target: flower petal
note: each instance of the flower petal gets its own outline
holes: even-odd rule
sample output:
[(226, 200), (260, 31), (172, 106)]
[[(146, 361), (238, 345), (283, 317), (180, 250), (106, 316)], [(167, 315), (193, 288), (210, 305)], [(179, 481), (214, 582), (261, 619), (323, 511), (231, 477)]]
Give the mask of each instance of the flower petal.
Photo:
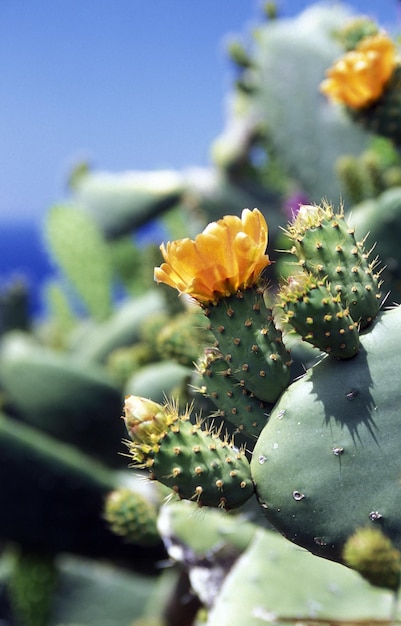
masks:
[(265, 253), (267, 242), (268, 229), (264, 216), (256, 208), (252, 211), (245, 209), (240, 217), (228, 215), (220, 220), (211, 223), (193, 240), (187, 238), (161, 245), (161, 251), (165, 262), (153, 271), (155, 280), (176, 288), (179, 292), (188, 294), (202, 304), (215, 302), (257, 282), (263, 269), (270, 264), (269, 258)]
[(383, 33), (362, 38), (355, 50), (349, 51), (328, 70), (326, 79), (321, 83), (321, 91), (331, 98), (352, 108), (359, 109), (370, 105), (379, 99), (393, 73), (396, 64), (395, 43)]

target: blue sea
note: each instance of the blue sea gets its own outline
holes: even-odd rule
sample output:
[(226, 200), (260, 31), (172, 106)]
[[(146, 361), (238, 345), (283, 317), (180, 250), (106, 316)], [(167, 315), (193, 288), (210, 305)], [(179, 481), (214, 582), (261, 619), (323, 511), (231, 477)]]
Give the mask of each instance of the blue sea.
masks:
[[(0, 295), (12, 283), (17, 279), (22, 279), (28, 287), (29, 295), (30, 312), (32, 316), (39, 316), (44, 312), (43, 291), (44, 283), (53, 276), (58, 275), (58, 271), (46, 249), (40, 223), (32, 221), (0, 221)], [(151, 243), (156, 243), (168, 239), (168, 234), (165, 227), (159, 221), (155, 220), (144, 225), (136, 230), (135, 239), (137, 244), (145, 246)]]
[(54, 270), (42, 239), (40, 224), (32, 222), (6, 221), (0, 223), (0, 292), (2, 292), (17, 279), (22, 279), (28, 286), (30, 309), (32, 315), (39, 315), (42, 309), (42, 287), (45, 281), (52, 276)]

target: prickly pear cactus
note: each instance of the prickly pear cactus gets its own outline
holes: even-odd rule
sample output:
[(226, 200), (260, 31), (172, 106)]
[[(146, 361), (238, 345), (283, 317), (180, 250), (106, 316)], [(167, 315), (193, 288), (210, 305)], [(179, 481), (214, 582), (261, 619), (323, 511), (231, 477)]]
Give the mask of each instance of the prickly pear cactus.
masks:
[[(358, 239), (342, 210), (327, 205), (303, 205), (286, 231), (296, 260), (293, 274), (274, 295), (263, 289), (271, 260), (265, 253), (267, 226), (259, 211), (243, 211), (241, 218), (229, 216), (209, 225), (194, 241), (187, 239), (162, 246), (164, 262), (155, 272), (155, 278), (194, 298), (208, 320), (217, 343), (206, 350), (204, 359), (198, 367), (203, 383), (198, 390), (216, 405), (215, 415), (223, 420), (218, 432), (192, 415), (190, 409), (181, 415), (175, 407), (158, 405), (142, 398), (126, 398), (125, 422), (131, 441), (128, 446), (133, 459), (183, 499), (228, 509), (247, 505), (254, 492), (267, 520), (288, 539), (314, 554), (356, 569), (375, 585), (395, 590), (399, 585), (401, 536), (400, 511), (396, 495), (400, 486), (401, 464), (398, 453), (398, 415), (401, 342), (397, 340), (401, 309), (380, 310), (382, 297), (377, 258), (371, 259), (365, 238)], [(290, 333), (320, 349), (320, 360), (303, 375), (289, 384), (290, 357), (286, 344)], [(379, 544), (373, 536), (366, 551), (350, 540), (365, 528), (380, 531)], [(241, 434), (249, 438), (245, 450), (238, 450), (234, 439)], [(208, 250), (213, 244), (215, 271), (210, 273)], [(224, 423), (236, 427), (233, 439), (224, 434)], [(380, 559), (376, 557), (378, 544), (387, 547)], [(226, 248), (234, 251), (223, 267)], [(261, 349), (265, 340), (269, 349)]]
[(400, 510), (396, 494), (400, 488), (401, 465), (398, 452), (398, 433), (399, 378), (401, 374), (399, 328), (401, 317), (401, 308), (379, 313), (372, 329), (360, 336), (361, 348), (355, 357), (344, 361), (328, 358), (309, 370), (304, 377), (292, 384), (281, 397), (260, 436), (254, 450), (251, 467), (260, 503), (267, 517), (286, 537), (313, 552), (331, 559), (342, 561), (342, 550), (347, 539), (361, 526), (379, 526), (397, 546), (401, 546)]
[[(120, 175), (76, 171), (71, 180), (72, 202), (52, 210), (47, 225), (47, 245), (81, 301), (77, 303), (59, 281), (47, 290), (56, 323), (51, 340), (43, 329), (28, 339), (24, 323), (24, 343), (3, 339), (0, 352), (0, 390), (7, 415), (2, 415), (0, 439), (5, 508), (0, 517), (2, 534), (13, 542), (117, 560), (147, 570), (166, 555), (160, 543), (162, 537), (171, 558), (179, 562), (186, 595), (191, 585), (208, 611), (207, 626), (257, 625), (264, 622), (388, 620), (399, 617), (393, 603), (401, 581), (400, 475), (398, 433), (401, 308), (383, 309), (397, 299), (400, 161), (396, 147), (389, 158), (373, 150), (368, 131), (385, 136), (388, 144), (401, 142), (399, 95), (400, 64), (395, 43), (366, 18), (342, 30), (348, 11), (340, 7), (313, 7), (294, 20), (276, 20), (269, 2), (269, 19), (253, 32), (250, 50), (230, 45), (238, 73), (227, 130), (213, 148), (214, 167), (181, 172), (131, 172)], [(159, 502), (132, 492), (120, 465), (127, 455), (151, 486), (175, 500), (168, 515)], [(142, 253), (131, 231), (167, 212), (162, 232), (185, 237)], [(284, 217), (292, 220), (280, 237), (287, 255), (278, 263), (275, 251), (267, 255), (268, 233), (275, 249)], [(143, 270), (161, 262), (153, 274), (160, 288), (143, 281)], [(342, 194), (364, 205), (338, 208)], [(327, 80), (320, 89), (337, 103), (334, 107), (318, 90), (327, 70)], [(123, 304), (114, 302), (115, 289), (128, 297)], [(166, 295), (167, 286), (177, 289), (182, 299)], [(125, 433), (127, 454), (118, 454)], [(353, 71), (362, 65), (362, 85)], [(26, 467), (34, 470), (31, 481), (26, 482)], [(21, 494), (29, 483), (21, 515)], [(257, 150), (267, 159), (259, 168)], [(264, 212), (241, 208), (262, 205)], [(80, 308), (87, 312), (85, 321), (79, 319)]]
[(314, 5), (293, 19), (275, 19), (267, 21), (253, 31), (248, 53), (250, 62), (241, 71), (239, 88), (233, 93), (231, 101), (231, 114), (226, 131), (215, 143), (215, 153), (222, 154), (225, 145), (233, 142), (233, 136), (251, 135), (249, 129), (266, 128), (269, 148), (276, 154), (287, 169), (287, 174), (295, 178), (310, 200), (317, 202), (324, 196), (337, 203), (340, 199), (341, 189), (335, 171), (336, 160), (343, 154), (358, 154), (366, 147), (367, 135), (354, 124), (336, 107), (329, 107), (319, 93), (319, 85), (327, 68), (341, 54), (342, 48), (335, 35), (350, 15), (347, 9), (340, 5), (332, 6)]

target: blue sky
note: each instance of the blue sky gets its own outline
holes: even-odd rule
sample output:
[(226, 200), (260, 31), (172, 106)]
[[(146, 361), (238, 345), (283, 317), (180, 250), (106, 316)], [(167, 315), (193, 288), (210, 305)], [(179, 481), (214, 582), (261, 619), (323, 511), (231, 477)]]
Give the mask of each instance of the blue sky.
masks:
[[(64, 192), (63, 184), (70, 165), (79, 158), (88, 158), (98, 169), (109, 170), (176, 168), (208, 164), (210, 144), (224, 126), (224, 98), (230, 88), (233, 73), (224, 51), (224, 42), (230, 34), (245, 34), (260, 15), (260, 2), (254, 0), (0, 0), (0, 219), (40, 218)], [(354, 1), (350, 6), (376, 16), (389, 27), (398, 22), (400, 0)], [(311, 2), (300, 0), (284, 0), (278, 3), (285, 15), (297, 13)]]

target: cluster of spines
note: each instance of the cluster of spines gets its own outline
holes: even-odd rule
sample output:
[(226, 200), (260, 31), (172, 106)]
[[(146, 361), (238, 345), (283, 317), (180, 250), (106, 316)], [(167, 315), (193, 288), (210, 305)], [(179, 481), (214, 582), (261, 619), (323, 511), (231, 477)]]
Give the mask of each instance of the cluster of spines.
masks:
[(233, 376), (231, 366), (223, 357), (222, 353), (216, 348), (206, 348), (202, 358), (198, 361), (197, 369), (201, 379), (201, 383), (197, 391), (206, 397), (210, 398), (218, 409), (210, 417), (221, 417), (234, 425), (238, 432), (253, 438), (258, 436), (266, 423), (272, 405), (263, 401), (258, 398), (246, 388), (244, 383)]
[(247, 391), (263, 402), (274, 403), (289, 383), (291, 359), (288, 351), (283, 344), (281, 331), (276, 327), (271, 308), (267, 307), (264, 300), (264, 290), (255, 286), (247, 289), (240, 290), (235, 294), (219, 302), (218, 306), (211, 306), (205, 309), (205, 313), (209, 319), (211, 330), (216, 339), (216, 345), (229, 365), (233, 376)]
[(282, 287), (279, 293), (279, 304), (284, 312), (284, 323), (288, 324), (301, 336), (303, 340), (313, 345), (321, 350), (339, 358), (351, 358), (359, 351), (359, 331), (358, 326), (352, 319), (347, 308), (342, 306), (339, 294), (333, 295), (327, 282), (316, 278), (309, 274), (303, 272), (291, 278)]
[(329, 282), (332, 293), (339, 296), (343, 307), (348, 310), (352, 319), (362, 329), (368, 326), (376, 316), (379, 310), (381, 297), (379, 272), (376, 272), (377, 259), (369, 260), (371, 252), (365, 250), (365, 240), (357, 242), (354, 229), (349, 227), (345, 220), (343, 210), (335, 214), (331, 206), (326, 204), (322, 206), (302, 206), (286, 232), (293, 242), (291, 253), (298, 257), (298, 262), (302, 269), (319, 279)]

